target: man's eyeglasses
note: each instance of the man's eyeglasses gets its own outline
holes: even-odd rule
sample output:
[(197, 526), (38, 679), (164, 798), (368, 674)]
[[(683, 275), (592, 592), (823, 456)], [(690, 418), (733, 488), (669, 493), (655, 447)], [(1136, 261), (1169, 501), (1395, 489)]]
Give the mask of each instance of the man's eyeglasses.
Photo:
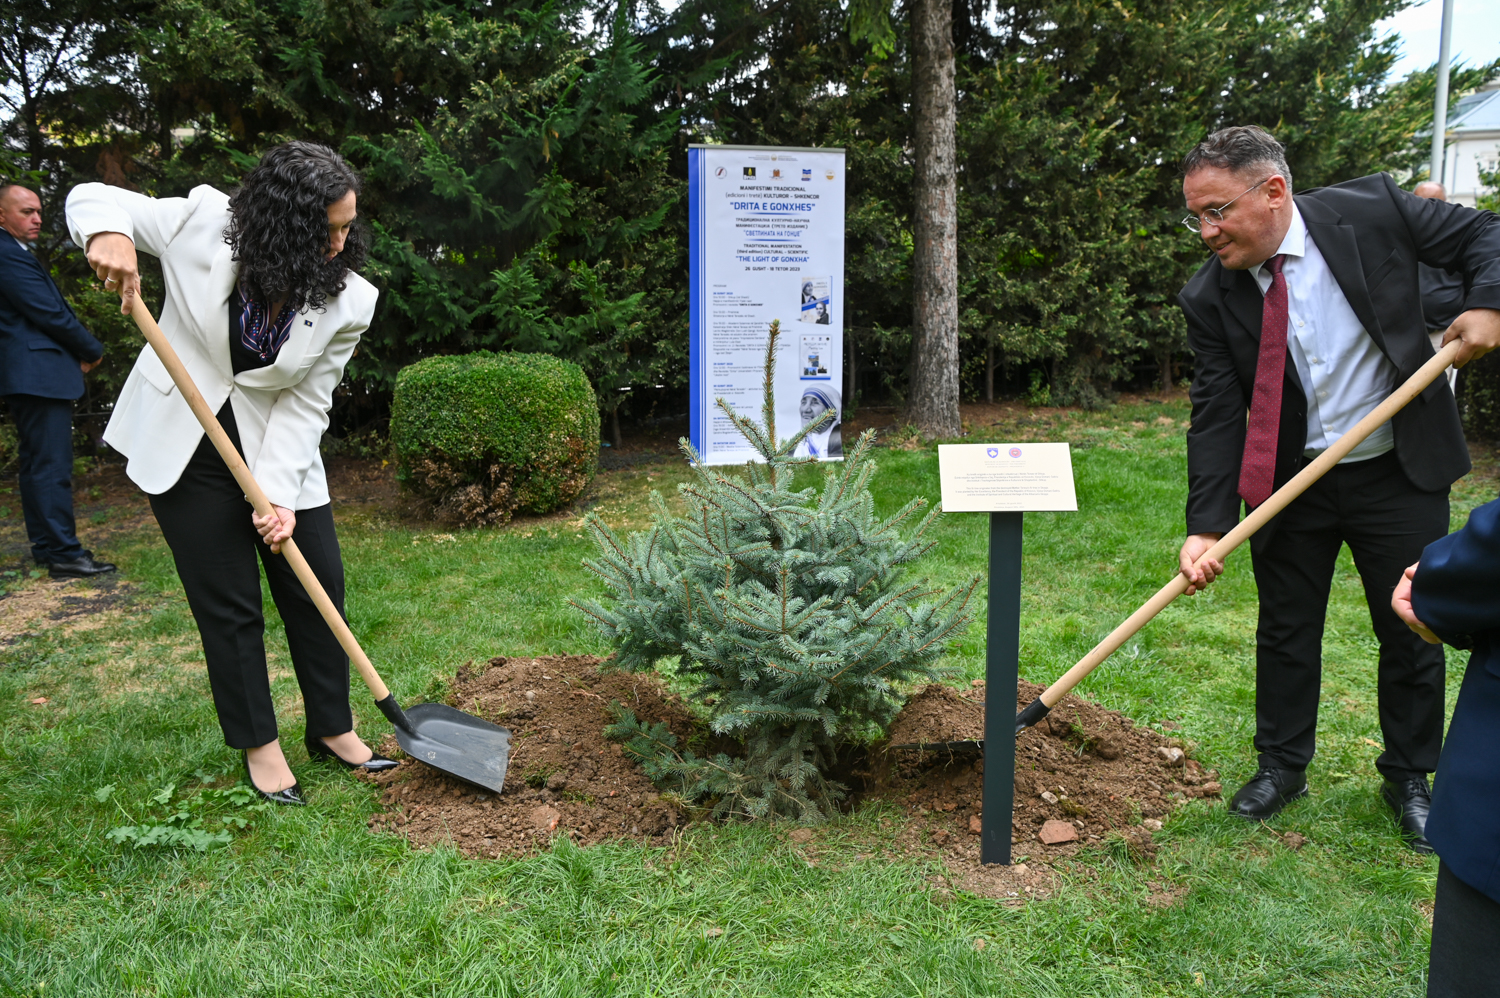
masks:
[(1201, 232), (1203, 227), (1211, 225), (1217, 227), (1222, 225), (1224, 221), (1224, 213), (1236, 201), (1240, 198), (1263, 185), (1278, 174), (1273, 174), (1240, 194), (1230, 201), (1218, 208), (1207, 209), (1199, 215), (1191, 215), (1183, 219), (1182, 223), (1191, 231), (1195, 233)]

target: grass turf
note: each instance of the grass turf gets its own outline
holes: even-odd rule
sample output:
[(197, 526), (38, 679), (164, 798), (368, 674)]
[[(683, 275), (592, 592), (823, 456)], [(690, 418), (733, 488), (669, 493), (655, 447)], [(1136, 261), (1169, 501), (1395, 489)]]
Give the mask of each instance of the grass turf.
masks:
[[(1157, 865), (1139, 868), (1104, 850), (1084, 854), (1055, 896), (1014, 906), (943, 889), (926, 863), (869, 860), (858, 848), (897, 816), (872, 807), (821, 831), (818, 862), (810, 864), (774, 826), (693, 826), (668, 850), (617, 844), (582, 851), (568, 844), (524, 862), (471, 861), (366, 832), (374, 792), (302, 754), (300, 708), (280, 625), (272, 613), (267, 632), (285, 744), (313, 804), (305, 809), (254, 809), (229, 792), (239, 760), (219, 738), (193, 623), (160, 535), (148, 526), (109, 552), (136, 587), (132, 605), (89, 626), (44, 628), (0, 650), (0, 990), (4, 995), (1026, 995), (1422, 995), (1435, 862), (1405, 850), (1377, 799), (1374, 651), (1360, 585), (1346, 550), (1340, 558), (1325, 646), (1324, 696), (1311, 794), (1268, 827), (1246, 825), (1201, 802), (1182, 808), (1167, 825)], [(354, 509), (340, 515), (353, 627), (401, 700), (436, 694), (461, 663), (495, 656), (608, 651), (564, 600), (595, 585), (579, 563), (591, 551), (577, 521), (559, 518), (449, 535)], [(1021, 674), (1038, 683), (1051, 681), (1170, 576), (1181, 534), (1186, 406), (1138, 403), (1096, 414), (1046, 413), (975, 430), (970, 440), (1065, 439), (1073, 442), (1080, 512), (1026, 516)], [(1148, 725), (1172, 721), (1232, 788), (1252, 772), (1254, 584), (1243, 552), (1210, 592), (1172, 606), (1080, 689)], [(685, 479), (683, 467), (666, 461), (601, 477), (596, 506), (614, 524), (644, 523), (646, 492)], [(986, 569), (984, 516), (947, 516), (924, 571), (948, 584)], [(880, 451), (876, 495), (883, 509), (938, 490), (935, 450)], [(118, 829), (156, 826), (229, 837), (227, 846), (134, 847)], [(983, 675), (982, 620), (953, 648), (948, 662), (960, 680)], [(1454, 523), (1494, 491), (1489, 477), (1471, 477), (1455, 492)], [(377, 738), (385, 724), (356, 688), (361, 733)], [(1294, 852), (1276, 836), (1292, 830), (1310, 841)], [(1450, 700), (1463, 661), (1450, 653)]]

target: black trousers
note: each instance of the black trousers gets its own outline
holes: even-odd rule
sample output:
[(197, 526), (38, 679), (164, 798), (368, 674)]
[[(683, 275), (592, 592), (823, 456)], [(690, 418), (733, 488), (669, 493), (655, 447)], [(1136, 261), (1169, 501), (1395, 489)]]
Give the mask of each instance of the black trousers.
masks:
[(1321, 678), (1321, 644), (1335, 563), (1342, 543), (1348, 543), (1363, 584), (1379, 649), (1377, 680), (1379, 717), (1385, 746), (1375, 765), (1387, 779), (1399, 781), (1434, 772), (1439, 756), (1444, 715), (1444, 658), (1441, 646), (1428, 645), (1404, 625), (1389, 606), (1392, 592), (1406, 567), (1419, 560), (1423, 547), (1448, 533), (1448, 493), (1420, 492), (1405, 476), (1393, 451), (1378, 458), (1336, 466), (1277, 517), (1272, 535), (1252, 539), (1252, 556), (1260, 606), (1257, 635), (1256, 746), (1261, 767), (1304, 770), (1313, 757)]
[[(227, 745), (240, 749), (266, 744), (278, 737), (266, 661), (259, 563), (263, 565), (271, 594), (284, 624), (293, 665), (304, 700), (307, 734), (316, 738), (352, 731), (348, 658), (285, 559), (265, 545), (251, 523), (252, 508), (206, 434), (178, 482), (167, 492), (151, 497), (152, 509), (172, 552), (202, 639), (214, 701)], [(342, 615), (344, 591), (343, 568), (330, 504), (296, 512), (295, 542)], [(240, 442), (231, 408), (227, 402), (217, 416), (238, 451)]]
[(72, 430), (74, 400), (15, 394), (6, 397), (17, 428), (19, 444), (19, 483), (23, 514), (34, 558), (39, 564), (74, 561), (85, 553), (76, 535), (71, 479), (73, 467)]
[(1500, 975), (1495, 971), (1500, 962), (1500, 903), (1462, 881), (1444, 864), (1440, 863), (1433, 920), (1427, 998), (1500, 998)]

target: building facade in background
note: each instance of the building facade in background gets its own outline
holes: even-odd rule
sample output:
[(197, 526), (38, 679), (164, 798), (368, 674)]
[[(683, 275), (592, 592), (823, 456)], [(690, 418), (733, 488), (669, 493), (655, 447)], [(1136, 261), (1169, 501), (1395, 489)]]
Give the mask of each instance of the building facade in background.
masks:
[(1500, 78), (1496, 78), (1480, 87), (1477, 91), (1460, 99), (1448, 121), (1446, 146), (1441, 181), (1447, 189), (1449, 201), (1473, 207), (1480, 195), (1491, 192), (1481, 182), (1480, 171), (1493, 172), (1500, 168)]

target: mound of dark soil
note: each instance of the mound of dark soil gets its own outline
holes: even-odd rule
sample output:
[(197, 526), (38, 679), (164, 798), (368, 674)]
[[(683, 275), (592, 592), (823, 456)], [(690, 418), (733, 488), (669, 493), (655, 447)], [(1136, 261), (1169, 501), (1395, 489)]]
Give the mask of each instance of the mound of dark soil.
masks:
[(492, 795), (401, 755), (392, 735), (380, 749), (402, 763), (373, 780), (385, 788), (381, 799), (387, 810), (371, 818), (371, 827), (400, 833), (420, 847), (447, 841), (466, 855), (492, 857), (530, 853), (563, 833), (583, 845), (620, 837), (660, 843), (686, 818), (660, 795), (637, 765), (622, 755), (619, 745), (603, 738), (610, 701), (619, 701), (633, 710), (642, 721), (663, 722), (682, 739), (691, 734), (691, 716), (654, 675), (598, 672), (599, 659), (591, 656), (550, 656), (527, 659), (494, 658), (484, 666), (460, 668), (449, 704), (512, 729), (512, 755), (503, 794)]
[[(1041, 722), (1018, 738), (1012, 831), (1013, 853), (1043, 860), (1074, 854), (1081, 846), (1117, 835), (1130, 852), (1143, 858), (1154, 851), (1149, 834), (1173, 807), (1191, 798), (1219, 796), (1218, 774), (1190, 758), (1190, 746), (1149, 729), (1136, 728), (1130, 719), (1070, 694)], [(887, 747), (875, 797), (900, 805), (920, 826), (918, 836), (952, 854), (961, 866), (978, 866), (978, 841), (984, 818), (981, 805), (984, 762), (978, 752), (947, 749), (905, 750)], [(889, 746), (982, 739), (984, 706), (982, 680), (965, 692), (935, 683), (915, 692), (892, 726)], [(1043, 688), (1022, 682), (1015, 701), (1017, 710), (1034, 700)], [(1049, 823), (1066, 823), (1073, 833)]]
[[(1175, 805), (1192, 798), (1218, 796), (1217, 775), (1190, 758), (1190, 746), (1134, 724), (1119, 714), (1071, 696), (1019, 739), (1012, 835), (1014, 855), (1027, 864), (1000, 868), (979, 866), (983, 762), (978, 752), (959, 749), (900, 750), (891, 745), (976, 740), (983, 735), (983, 684), (962, 690), (934, 683), (915, 692), (894, 722), (887, 746), (869, 758), (848, 760), (855, 805), (876, 800), (897, 806), (903, 815), (886, 821), (871, 849), (891, 856), (940, 856), (949, 869), (948, 884), (987, 895), (1022, 899), (1049, 893), (1053, 863), (1114, 836), (1137, 859), (1154, 853), (1151, 833)], [(612, 700), (626, 704), (644, 721), (662, 721), (684, 741), (695, 731), (691, 712), (653, 675), (598, 671), (601, 659), (585, 656), (551, 656), (531, 659), (498, 659), (459, 670), (449, 704), (512, 728), (513, 752), (504, 794), (492, 795), (400, 755), (392, 736), (381, 749), (402, 763), (379, 778), (385, 810), (371, 819), (371, 827), (400, 834), (419, 847), (446, 841), (468, 856), (497, 857), (535, 852), (559, 834), (585, 845), (616, 838), (661, 845), (688, 818), (653, 787), (640, 768), (602, 735)], [(1023, 683), (1016, 699), (1017, 710), (1039, 695), (1041, 688)], [(793, 831), (788, 841), (806, 850), (812, 830)]]

